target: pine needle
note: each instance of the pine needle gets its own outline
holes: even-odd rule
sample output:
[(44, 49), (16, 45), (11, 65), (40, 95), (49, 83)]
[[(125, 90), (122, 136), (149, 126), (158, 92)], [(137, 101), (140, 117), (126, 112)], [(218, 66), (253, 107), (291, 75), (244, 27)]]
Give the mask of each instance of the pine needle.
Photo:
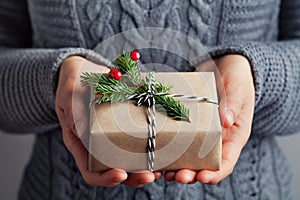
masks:
[[(95, 94), (101, 94), (101, 98), (95, 102), (97, 103), (101, 103), (106, 101), (119, 102), (127, 100), (127, 97), (134, 94), (140, 94), (144, 93), (148, 91), (148, 82), (146, 78), (141, 78), (138, 62), (131, 59), (130, 57), (130, 53), (125, 53), (117, 58), (114, 62), (112, 68), (115, 68), (121, 71), (122, 77), (119, 81), (112, 78), (107, 74), (103, 74), (91, 72), (86, 72), (82, 73), (80, 82), (82, 86), (86, 86), (95, 87)], [(186, 121), (190, 122), (189, 115), (189, 109), (184, 106), (181, 102), (171, 97), (163, 96), (155, 96), (156, 103), (162, 105), (157, 107), (157, 110), (161, 112), (166, 112), (166, 114), (176, 120)], [(156, 93), (169, 93), (173, 86), (169, 85), (165, 85), (160, 82), (155, 82), (154, 87)]]

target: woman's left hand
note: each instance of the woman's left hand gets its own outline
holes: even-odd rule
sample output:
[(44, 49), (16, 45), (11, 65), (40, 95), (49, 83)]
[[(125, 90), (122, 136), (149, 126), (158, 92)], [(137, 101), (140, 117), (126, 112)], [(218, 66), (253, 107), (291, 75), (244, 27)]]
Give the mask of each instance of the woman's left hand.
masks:
[[(250, 64), (246, 58), (240, 55), (227, 55), (215, 60), (215, 61), (222, 80), (217, 80), (218, 90), (220, 97), (221, 95), (220, 106), (220, 116), (223, 123), (222, 138), (222, 156), (221, 167), (219, 171), (202, 170), (198, 172), (186, 169), (183, 169), (176, 172), (165, 172), (165, 178), (168, 181), (173, 181), (175, 180), (180, 183), (192, 183), (196, 181), (211, 184), (216, 184), (231, 174), (239, 158), (241, 151), (249, 139), (250, 134), (254, 110), (255, 96), (255, 92)], [(198, 67), (196, 71), (202, 71), (206, 67), (205, 63)]]
[(70, 56), (62, 61), (60, 67), (60, 71), (57, 91), (56, 92), (56, 111), (62, 130), (63, 142), (72, 155), (85, 182), (91, 185), (111, 187), (121, 184), (125, 184), (132, 187), (141, 187), (152, 182), (162, 176), (162, 172), (157, 172), (141, 171), (128, 174), (124, 169), (113, 169), (103, 172), (91, 172), (88, 168), (88, 152), (87, 148), (88, 140), (88, 129), (89, 125), (88, 118), (88, 111), (89, 99), (87, 94), (91, 91), (86, 87), (81, 87), (79, 76), (82, 72), (90, 72), (107, 73), (110, 71), (107, 67), (98, 65), (78, 56)]

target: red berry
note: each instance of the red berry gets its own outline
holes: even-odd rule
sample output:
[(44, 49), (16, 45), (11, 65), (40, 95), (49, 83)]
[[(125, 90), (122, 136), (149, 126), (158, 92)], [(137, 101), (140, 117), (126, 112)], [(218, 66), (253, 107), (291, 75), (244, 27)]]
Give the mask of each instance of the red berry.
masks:
[(114, 68), (110, 70), (109, 75), (110, 77), (116, 80), (120, 80), (122, 76), (122, 73), (118, 70)]
[(131, 59), (135, 61), (138, 61), (140, 58), (140, 53), (136, 50), (135, 50), (131, 52), (130, 55)]

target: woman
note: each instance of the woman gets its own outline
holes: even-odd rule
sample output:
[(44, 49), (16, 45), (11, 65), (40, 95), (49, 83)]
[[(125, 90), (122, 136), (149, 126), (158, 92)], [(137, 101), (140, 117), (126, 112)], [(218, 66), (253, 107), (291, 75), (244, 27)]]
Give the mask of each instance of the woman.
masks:
[[(255, 1), (221, 1), (215, 2), (210, 0), (188, 1), (171, 1), (167, 0), (146, 2), (140, 1), (52, 0), (2, 0), (0, 4), (0, 37), (1, 51), (0, 55), (1, 95), (0, 106), (1, 110), (0, 127), (7, 132), (27, 133), (32, 132), (37, 134), (33, 154), (24, 176), (19, 195), (19, 199), (116, 199), (146, 198), (153, 199), (276, 199), (291, 199), (290, 171), (284, 157), (276, 143), (274, 136), (299, 132), (298, 119), (300, 115), (299, 97), (300, 71), (300, 3), (292, 0), (271, 0), (267, 2)], [(177, 172), (170, 172), (163, 174), (146, 172), (134, 174), (128, 174), (120, 169), (113, 169), (103, 174), (88, 172), (87, 167), (87, 152), (76, 135), (72, 111), (72, 91), (79, 89), (74, 83), (74, 75), (86, 56), (92, 57), (94, 62), (104, 65), (106, 60), (88, 50), (103, 40), (119, 32), (135, 28), (153, 26), (167, 28), (183, 33), (206, 45), (215, 59), (224, 81), (227, 105), (221, 100), (220, 114), (224, 120), (222, 169), (216, 172), (205, 170), (198, 172), (183, 169)]]

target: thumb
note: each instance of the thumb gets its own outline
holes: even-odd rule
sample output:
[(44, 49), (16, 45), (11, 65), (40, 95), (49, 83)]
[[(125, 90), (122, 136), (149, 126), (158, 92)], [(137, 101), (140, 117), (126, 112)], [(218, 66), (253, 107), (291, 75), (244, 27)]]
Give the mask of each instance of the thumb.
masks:
[(236, 122), (241, 111), (243, 103), (242, 92), (239, 86), (227, 85), (227, 89), (225, 86), (225, 92), (220, 102), (220, 114), (221, 120), (223, 123), (223, 127), (225, 128), (229, 128), (233, 126)]
[(72, 99), (72, 103), (71, 107), (72, 111), (72, 116), (70, 116), (70, 119), (72, 119), (72, 130), (83, 143), (87, 148), (88, 140), (89, 118), (89, 113), (88, 111), (89, 107), (89, 103), (88, 99), (90, 99), (85, 96), (89, 94), (83, 94), (85, 93), (79, 94), (81, 95), (75, 93)]

